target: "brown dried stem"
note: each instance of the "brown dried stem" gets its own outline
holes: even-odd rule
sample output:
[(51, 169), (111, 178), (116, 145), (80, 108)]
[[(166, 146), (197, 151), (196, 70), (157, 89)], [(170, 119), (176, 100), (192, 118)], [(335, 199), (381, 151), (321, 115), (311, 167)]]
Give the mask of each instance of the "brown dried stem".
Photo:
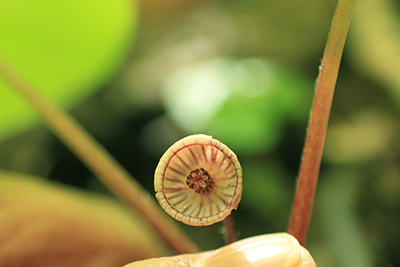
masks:
[(237, 241), (236, 231), (235, 226), (234, 219), (232, 215), (232, 213), (225, 218), (223, 222), (225, 229), (225, 239), (228, 244), (232, 243)]
[(310, 117), (307, 135), (302, 157), (297, 186), (288, 232), (297, 238), (301, 245), (305, 246), (313, 206), (315, 193), (320, 167), (323, 149), (331, 107), (336, 82), (340, 63), (345, 42), (351, 18), (355, 0), (339, 0), (335, 12), (322, 61), (319, 74), (316, 85), (314, 100)]
[(81, 159), (92, 172), (130, 207), (140, 215), (146, 222), (165, 242), (172, 250), (179, 254), (184, 253), (192, 253), (198, 251), (198, 249), (167, 215), (157, 206), (153, 204), (147, 193), (142, 187), (91, 135), (72, 117), (67, 113), (56, 107), (46, 100), (32, 87), (0, 60), (0, 73), (7, 82), (17, 91), (22, 94), (39, 113), (46, 122), (48, 126), (63, 143)]

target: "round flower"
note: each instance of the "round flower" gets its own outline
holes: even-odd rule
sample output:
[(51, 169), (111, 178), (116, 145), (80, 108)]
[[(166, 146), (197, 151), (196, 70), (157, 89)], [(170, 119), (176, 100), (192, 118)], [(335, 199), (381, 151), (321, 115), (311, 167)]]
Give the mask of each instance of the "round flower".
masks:
[(242, 191), (242, 170), (236, 155), (227, 146), (210, 136), (204, 135), (192, 135), (178, 141), (169, 148), (161, 158), (155, 173), (155, 185), (156, 197), (164, 210), (175, 219), (189, 225), (197, 226), (208, 225), (221, 221), (229, 215), (232, 209), (236, 209), (241, 199)]

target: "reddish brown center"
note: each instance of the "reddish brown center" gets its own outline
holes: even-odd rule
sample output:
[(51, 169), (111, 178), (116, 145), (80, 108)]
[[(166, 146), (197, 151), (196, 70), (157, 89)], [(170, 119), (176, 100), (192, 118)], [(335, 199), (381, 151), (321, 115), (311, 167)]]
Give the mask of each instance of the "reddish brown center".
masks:
[(210, 185), (211, 181), (211, 177), (208, 172), (204, 169), (203, 168), (199, 168), (192, 171), (191, 171), (187, 177), (186, 182), (189, 188), (193, 189), (198, 193), (202, 192), (206, 190), (207, 190)]

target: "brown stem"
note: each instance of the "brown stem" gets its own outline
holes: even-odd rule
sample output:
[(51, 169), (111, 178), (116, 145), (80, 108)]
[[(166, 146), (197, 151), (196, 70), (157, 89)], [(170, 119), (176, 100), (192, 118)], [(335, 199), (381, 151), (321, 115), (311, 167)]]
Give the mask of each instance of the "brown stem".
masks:
[(0, 59), (0, 73), (4, 78), (14, 89), (22, 94), (39, 113), (46, 122), (48, 126), (60, 140), (80, 158), (93, 173), (130, 207), (137, 212), (170, 247), (174, 251), (179, 254), (196, 252), (198, 249), (167, 215), (160, 208), (153, 204), (147, 193), (141, 186), (87, 131), (72, 117), (67, 113), (56, 107), (46, 100), (39, 94), (35, 90), (4, 63)]
[(354, 0), (339, 0), (332, 23), (318, 77), (316, 85), (315, 94), (309, 122), (308, 130), (301, 163), (289, 228), (288, 232), (297, 238), (301, 245), (305, 246), (313, 206), (315, 193), (327, 128), (332, 101), (340, 63), (345, 42), (349, 26), (354, 5)]
[(227, 243), (229, 244), (234, 242), (237, 241), (235, 226), (234, 221), (232, 214), (230, 214), (224, 219), (223, 223), (226, 230), (225, 233), (225, 238)]

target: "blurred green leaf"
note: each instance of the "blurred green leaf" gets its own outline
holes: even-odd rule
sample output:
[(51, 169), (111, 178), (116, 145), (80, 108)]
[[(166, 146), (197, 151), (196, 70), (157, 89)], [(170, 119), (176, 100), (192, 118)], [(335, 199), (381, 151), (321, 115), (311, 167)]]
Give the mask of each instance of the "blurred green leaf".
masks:
[(164, 101), (168, 113), (177, 124), (189, 133), (198, 132), (204, 132), (224, 141), (238, 153), (245, 154), (262, 153), (276, 145), (280, 138), (282, 124), (289, 120), (306, 120), (312, 97), (312, 83), (304, 77), (273, 62), (257, 58), (238, 60), (219, 58), (197, 63), (185, 67), (172, 74), (165, 88)]
[(364, 0), (359, 2), (354, 12), (354, 18), (352, 24), (352, 30), (349, 36), (350, 40), (349, 45), (350, 51), (349, 55), (356, 71), (362, 73), (370, 79), (374, 79), (386, 87), (389, 93), (394, 97), (397, 103), (399, 103), (400, 95), (400, 44), (400, 18), (398, 6), (398, 1), (384, 0)]
[[(55, 103), (68, 106), (83, 99), (94, 91), (102, 83), (111, 77), (126, 56), (131, 46), (137, 22), (137, 14), (135, 2), (127, 0), (105, 1), (86, 0), (82, 1), (72, 1), (27, 0), (23, 1), (0, 1), (0, 56), (27, 80)], [(20, 96), (15, 94), (10, 87), (0, 80), (0, 138), (4, 138), (26, 128), (38, 120), (26, 103), (22, 101)]]
[[(264, 222), (271, 224), (271, 221), (275, 223), (281, 227), (286, 225), (286, 221), (289, 215), (288, 211), (290, 207), (292, 194), (287, 177), (288, 175), (278, 162), (267, 162), (263, 160), (253, 160), (249, 161), (245, 161), (243, 165), (245, 173), (245, 179), (242, 205), (248, 209), (258, 218)], [(284, 221), (284, 225), (282, 225), (282, 218)]]
[(342, 266), (346, 267), (355, 266), (373, 266), (374, 251), (370, 245), (366, 242), (368, 240), (367, 231), (363, 229), (363, 225), (359, 217), (355, 211), (357, 204), (356, 200), (361, 191), (360, 185), (364, 176), (348, 168), (338, 168), (324, 175), (325, 179), (320, 184), (320, 191), (318, 201), (320, 201), (320, 205), (318, 210), (321, 214), (322, 226), (326, 228), (327, 239), (330, 240), (331, 248), (330, 253), (336, 256), (330, 264), (324, 266)]

